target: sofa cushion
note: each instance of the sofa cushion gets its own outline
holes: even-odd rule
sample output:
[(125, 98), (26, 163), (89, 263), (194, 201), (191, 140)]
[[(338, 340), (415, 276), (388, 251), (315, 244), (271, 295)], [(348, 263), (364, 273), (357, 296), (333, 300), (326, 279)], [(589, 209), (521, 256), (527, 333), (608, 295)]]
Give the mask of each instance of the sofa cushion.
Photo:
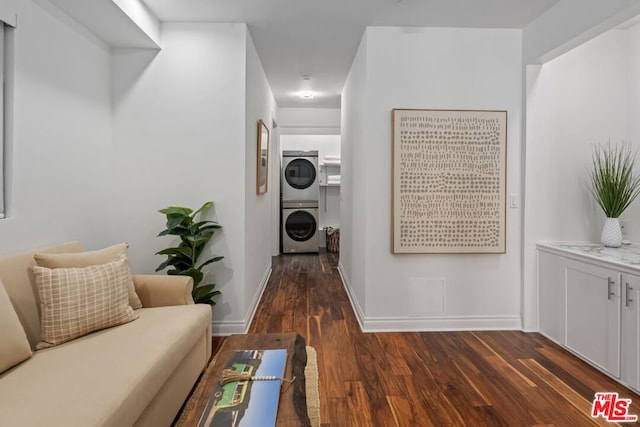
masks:
[(42, 343), (38, 344), (39, 349), (65, 342), (98, 330), (129, 322), (139, 317), (128, 304), (127, 280), (129, 280), (128, 266), (125, 257), (103, 265), (94, 265), (82, 268), (57, 268), (53, 269), (37, 266), (32, 267), (40, 299)]
[[(144, 308), (137, 311), (141, 317), (134, 322), (99, 331), (52, 348), (35, 352), (32, 358), (18, 368), (0, 375), (0, 419), (9, 426), (32, 426), (41, 425), (64, 426), (113, 426), (117, 427), (133, 425), (188, 353), (205, 335), (211, 320), (211, 307), (204, 305), (189, 305), (154, 308)], [(202, 367), (206, 362), (206, 355), (203, 350)]]
[(0, 373), (1, 373), (32, 356), (31, 347), (21, 324), (1, 280), (0, 281), (0, 329), (2, 337), (0, 340)]
[[(128, 243), (121, 243), (100, 250), (92, 251), (68, 253), (59, 253), (55, 254), (47, 253), (38, 253), (34, 254), (34, 258), (38, 266), (50, 268), (61, 268), (84, 267), (95, 265), (105, 264), (114, 260), (119, 256), (123, 255), (128, 258)], [(129, 271), (128, 286), (129, 303), (133, 309), (138, 309), (142, 307), (141, 302), (135, 290), (134, 284)]]

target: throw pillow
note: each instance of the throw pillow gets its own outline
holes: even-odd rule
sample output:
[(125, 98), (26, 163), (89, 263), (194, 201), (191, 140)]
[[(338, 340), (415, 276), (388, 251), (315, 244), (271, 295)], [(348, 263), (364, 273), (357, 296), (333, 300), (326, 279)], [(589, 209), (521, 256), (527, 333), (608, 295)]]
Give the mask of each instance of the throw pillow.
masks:
[[(123, 255), (128, 259), (128, 243), (122, 243), (99, 250), (75, 253), (51, 254), (35, 254), (34, 258), (38, 266), (50, 268), (79, 268), (108, 263), (116, 259), (118, 256)], [(133, 309), (137, 309), (142, 308), (142, 304), (136, 292), (131, 274), (129, 271), (128, 286), (129, 303)]]
[(139, 317), (129, 305), (128, 298), (127, 281), (129, 277), (126, 259), (122, 257), (116, 261), (101, 265), (97, 265), (81, 268), (59, 268), (53, 269), (37, 266), (32, 267), (40, 300), (41, 314), (41, 343), (35, 348), (40, 349), (60, 344), (98, 330), (130, 322)]
[(0, 340), (0, 374), (19, 363), (31, 357), (32, 353), (30, 345), (21, 323), (19, 320), (4, 286), (0, 280), (0, 329), (2, 337)]

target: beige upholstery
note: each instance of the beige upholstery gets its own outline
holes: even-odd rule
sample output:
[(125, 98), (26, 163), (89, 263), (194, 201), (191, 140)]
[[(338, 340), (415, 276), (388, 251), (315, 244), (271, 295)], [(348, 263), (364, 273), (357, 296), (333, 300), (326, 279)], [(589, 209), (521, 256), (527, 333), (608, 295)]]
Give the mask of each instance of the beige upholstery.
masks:
[[(199, 346), (210, 318), (210, 307), (202, 305), (192, 306), (178, 306), (139, 310), (140, 318), (133, 322), (97, 332), (53, 348), (36, 352), (28, 362), (0, 377), (0, 422), (12, 426), (32, 426), (41, 425), (64, 426), (112, 426), (117, 427), (133, 425), (192, 348)], [(201, 350), (196, 371), (200, 373), (205, 362), (205, 352)], [(177, 401), (184, 401), (185, 396)]]
[[(143, 291), (145, 308), (136, 311), (140, 318), (135, 321), (96, 332), (54, 347), (34, 352), (32, 357), (0, 375), (0, 426), (38, 426), (42, 425), (65, 426), (169, 426), (203, 370), (211, 354), (211, 306), (193, 304), (190, 298), (191, 279), (177, 276), (133, 276), (134, 282)], [(37, 303), (27, 271), (34, 263), (33, 252), (0, 259), (0, 278), (5, 281), (7, 292), (32, 345), (39, 341), (40, 331)], [(77, 242), (42, 249), (37, 252), (70, 252), (83, 250)], [(155, 302), (164, 307), (145, 307)]]
[(2, 280), (24, 329), (31, 346), (33, 350), (41, 339), (39, 303), (30, 267), (35, 266), (34, 253), (56, 253), (79, 252), (83, 250), (80, 242), (70, 242), (62, 244), (6, 257), (0, 258), (0, 280)]
[(0, 281), (0, 358), (0, 373), (31, 357), (32, 352), (27, 338), (4, 287), (1, 280)]
[(168, 276), (146, 275), (135, 275), (134, 282), (137, 293), (145, 307), (157, 307), (173, 305), (192, 304), (194, 303), (192, 296), (193, 282), (192, 278), (185, 276)]
[[(121, 243), (100, 250), (81, 252), (52, 254), (44, 253), (38, 253), (34, 254), (35, 261), (40, 267), (55, 268), (86, 267), (96, 265), (105, 264), (114, 260), (118, 257), (122, 255), (128, 260), (128, 243)], [(134, 310), (143, 307), (135, 291), (130, 272), (127, 280), (129, 303)]]

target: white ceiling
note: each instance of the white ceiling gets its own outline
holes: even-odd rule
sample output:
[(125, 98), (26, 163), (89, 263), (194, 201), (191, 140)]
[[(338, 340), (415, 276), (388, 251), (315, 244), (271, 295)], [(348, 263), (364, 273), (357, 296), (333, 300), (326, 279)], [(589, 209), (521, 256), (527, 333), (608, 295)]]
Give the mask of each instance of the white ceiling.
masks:
[[(363, 32), (366, 26), (408, 26), (494, 28), (523, 28), (559, 0), (143, 0), (160, 21), (199, 22), (246, 22), (279, 107), (339, 107), (342, 89)], [(304, 89), (314, 91), (315, 97), (310, 100), (301, 100), (297, 94)], [(302, 75), (310, 75), (310, 81), (304, 82)]]

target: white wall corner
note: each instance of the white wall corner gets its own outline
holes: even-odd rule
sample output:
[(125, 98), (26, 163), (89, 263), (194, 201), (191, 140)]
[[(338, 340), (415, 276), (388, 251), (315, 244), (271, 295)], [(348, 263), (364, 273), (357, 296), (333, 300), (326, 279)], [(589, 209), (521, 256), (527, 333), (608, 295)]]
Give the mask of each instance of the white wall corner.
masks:
[(4, 22), (7, 25), (14, 28), (17, 27), (17, 15), (14, 13), (9, 13), (3, 10), (0, 10), (0, 21)]
[(142, 0), (112, 0), (154, 43), (160, 47), (160, 22), (158, 19)]
[(356, 296), (353, 292), (351, 283), (348, 277), (345, 272), (341, 261), (339, 261), (338, 266), (338, 271), (343, 284), (344, 288), (347, 293), (349, 299), (360, 328), (364, 331), (364, 323), (365, 315), (363, 310), (358, 301)]
[(611, 0), (607, 1), (593, 0), (561, 0), (523, 29), (523, 54), (524, 64), (545, 63), (559, 56), (628, 20), (640, 13), (640, 2), (633, 0)]
[(159, 49), (160, 24), (156, 17), (138, 0), (133, 0), (129, 2), (110, 0), (79, 1), (73, 0), (47, 0), (53, 5), (90, 31), (113, 48), (142, 48)]
[(6, 24), (13, 27), (17, 27), (17, 7), (15, 3), (19, 0), (3, 0), (0, 4), (0, 21), (2, 21)]
[(248, 314), (243, 320), (235, 321), (212, 321), (212, 336), (226, 336), (236, 334), (244, 334), (248, 333), (250, 327), (256, 312), (258, 305), (261, 300), (272, 271), (271, 265), (268, 265), (262, 278), (260, 284), (248, 310)]

